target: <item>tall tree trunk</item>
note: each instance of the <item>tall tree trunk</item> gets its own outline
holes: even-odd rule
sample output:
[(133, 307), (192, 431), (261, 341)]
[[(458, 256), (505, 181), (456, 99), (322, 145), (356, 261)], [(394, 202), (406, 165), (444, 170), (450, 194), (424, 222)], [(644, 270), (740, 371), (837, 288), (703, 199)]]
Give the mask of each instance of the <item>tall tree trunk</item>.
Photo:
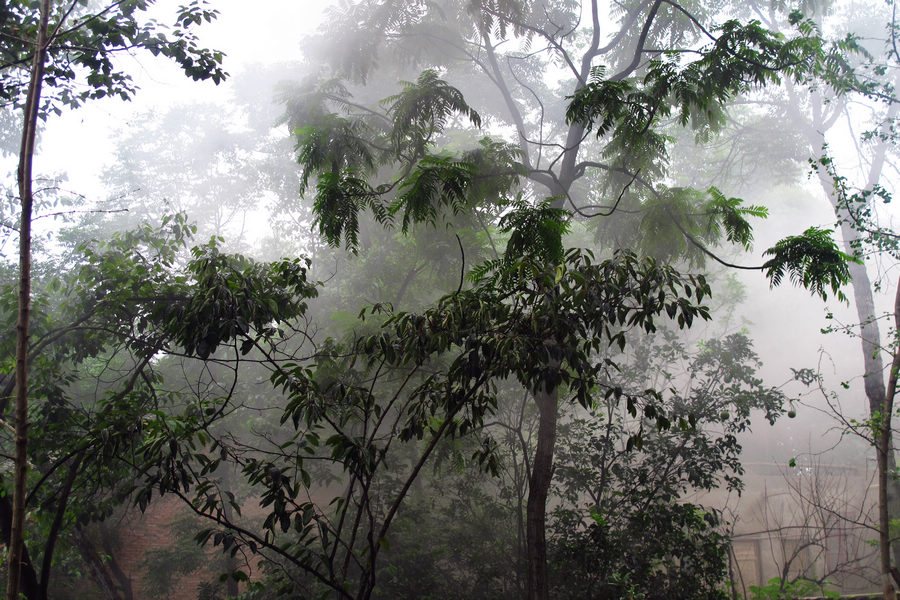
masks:
[(125, 592), (120, 594), (106, 567), (116, 565), (114, 554), (107, 551), (111, 558), (106, 562), (95, 549), (94, 544), (90, 541), (81, 527), (76, 526), (73, 532), (72, 538), (80, 552), (81, 556), (85, 563), (92, 579), (99, 589), (103, 597), (107, 600), (131, 600), (130, 581)]
[[(99, 530), (104, 557), (100, 565), (104, 568), (104, 572), (108, 571), (108, 577), (115, 581), (122, 599), (125, 600), (133, 600), (134, 596), (131, 578), (123, 570), (120, 563), (116, 558), (119, 553), (119, 549), (112, 543), (115, 538), (114, 533), (105, 522), (100, 524)], [(87, 550), (91, 550), (95, 547), (84, 534), (82, 530), (78, 528), (78, 532), (88, 546), (79, 546)], [(93, 555), (99, 557), (96, 551), (93, 551)]]
[(556, 439), (558, 400), (559, 388), (536, 390), (533, 395), (540, 414), (537, 444), (529, 484), (529, 491), (526, 512), (526, 549), (528, 568), (528, 600), (548, 600), (549, 594), (546, 537), (545, 533), (546, 519), (546, 508), (553, 471), (553, 457)]
[(86, 450), (82, 450), (75, 459), (69, 470), (61, 491), (57, 492), (58, 500), (58, 506), (44, 546), (44, 554), (41, 568), (40, 581), (40, 600), (49, 600), (49, 589), (52, 564), (56, 542), (62, 527), (70, 493), (82, 463)]
[[(885, 404), (888, 400), (884, 382), (884, 368), (880, 330), (877, 320), (871, 282), (865, 265), (853, 263), (850, 267), (851, 285), (860, 326), (860, 341), (864, 365), (863, 382), (870, 416), (882, 414)], [(895, 477), (888, 477), (884, 483), (884, 497), (879, 490), (879, 503), (884, 503), (888, 514), (896, 518), (900, 518), (900, 481)], [(896, 468), (897, 461), (892, 436), (888, 435), (882, 446), (883, 456), (877, 450), (879, 475), (885, 469), (891, 470)], [(846, 222), (841, 227), (845, 251), (852, 254), (854, 250), (850, 242), (858, 237)], [(891, 545), (894, 555), (900, 555), (900, 540), (892, 540)]]
[[(891, 572), (892, 568), (891, 553), (890, 518), (888, 507), (888, 487), (895, 465), (889, 462), (888, 452), (891, 448), (893, 402), (896, 391), (898, 376), (900, 369), (900, 349), (895, 346), (889, 379), (887, 392), (877, 420), (876, 452), (878, 461), (879, 503), (879, 542), (881, 558), (881, 568), (884, 600), (896, 600), (897, 596)], [(894, 310), (895, 331), (900, 332), (900, 281), (898, 281)]]
[(15, 468), (8, 567), (7, 600), (18, 600), (23, 556), (24, 503), (27, 473), (27, 396), (28, 392), (27, 357), (29, 342), (29, 326), (31, 295), (31, 230), (33, 199), (32, 184), (32, 167), (46, 51), (46, 43), (51, 0), (41, 0), (39, 21), (25, 111), (21, 148), (19, 157), (18, 180), (21, 208), (19, 270), (19, 282), (16, 349)]
[[(238, 582), (234, 575), (238, 568), (238, 562), (236, 556), (229, 552), (224, 553), (225, 569), (228, 576), (226, 579), (226, 595), (229, 597), (236, 597), (239, 592)], [(223, 472), (221, 487), (227, 490), (231, 488), (233, 484), (233, 472), (231, 468), (225, 468)], [(232, 508), (227, 499), (223, 498), (222, 507), (224, 517), (227, 522), (231, 522), (233, 518), (233, 513)]]
[[(22, 552), (20, 578), (20, 592), (31, 600), (39, 599), (40, 589), (37, 573), (28, 553), (27, 548), (23, 547)], [(9, 546), (11, 535), (11, 529), (13, 509), (9, 495), (2, 495), (0, 498), (0, 539)]]
[[(864, 366), (863, 379), (870, 417), (882, 413), (886, 397), (881, 339), (871, 281), (865, 264), (851, 263), (849, 267), (854, 303), (860, 328), (860, 342)], [(835, 187), (835, 183), (828, 173), (821, 169), (817, 172), (820, 184), (831, 204), (837, 217), (842, 220), (840, 227), (845, 252), (853, 255), (856, 251), (854, 244), (860, 236), (851, 226), (849, 221), (850, 215)], [(880, 180), (885, 162), (888, 145), (882, 141), (876, 148), (867, 177), (867, 188), (872, 189)], [(900, 481), (895, 477), (889, 477), (885, 486), (885, 501), (889, 515), (900, 519)], [(885, 466), (892, 469), (897, 465), (892, 436), (889, 436), (884, 449)], [(824, 135), (819, 131), (807, 129), (808, 142), (812, 150), (824, 144)], [(889, 109), (888, 118), (890, 122), (898, 116), (898, 105), (894, 104)], [(896, 540), (890, 542), (894, 556), (900, 555), (900, 541)]]

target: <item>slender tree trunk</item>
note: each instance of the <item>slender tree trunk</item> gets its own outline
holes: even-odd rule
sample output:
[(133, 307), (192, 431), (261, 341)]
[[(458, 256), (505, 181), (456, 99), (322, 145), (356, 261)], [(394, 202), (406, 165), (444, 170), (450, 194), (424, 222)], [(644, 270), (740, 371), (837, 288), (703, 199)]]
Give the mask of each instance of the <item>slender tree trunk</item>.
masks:
[(58, 506), (44, 546), (44, 553), (40, 576), (40, 600), (49, 600), (49, 584), (56, 541), (62, 527), (70, 493), (82, 463), (86, 450), (82, 450), (71, 465), (62, 489), (58, 494)]
[(32, 184), (32, 167), (45, 58), (45, 51), (51, 0), (41, 0), (39, 21), (26, 105), (18, 170), (18, 181), (21, 205), (19, 289), (18, 300), (16, 357), (15, 454), (15, 471), (13, 487), (13, 500), (9, 549), (7, 592), (7, 600), (19, 600), (20, 576), (23, 559), (24, 506), (27, 471), (27, 397), (28, 391), (27, 362), (31, 292), (31, 230), (33, 199)]
[[(864, 264), (850, 263), (849, 268), (854, 303), (860, 328), (860, 344), (864, 366), (863, 376), (864, 388), (868, 404), (869, 414), (873, 416), (881, 412), (885, 401), (884, 363), (882, 357), (882, 345), (871, 280)], [(892, 477), (887, 483), (887, 501), (890, 514), (900, 517), (900, 481)], [(859, 236), (845, 221), (841, 226), (841, 233), (844, 240), (844, 251), (852, 255), (854, 251), (852, 244)], [(841, 208), (830, 181), (827, 177), (821, 184), (828, 193), (838, 217), (846, 217), (846, 211)], [(895, 450), (893, 446), (893, 439), (889, 439), (886, 448), (887, 465), (896, 465)], [(900, 549), (895, 544), (893, 552), (897, 553)]]
[(92, 579), (99, 589), (103, 597), (107, 600), (131, 600), (130, 585), (124, 596), (120, 594), (107, 569), (107, 565), (116, 565), (114, 557), (109, 561), (105, 561), (98, 553), (92, 543), (81, 528), (76, 526), (72, 537), (86, 565)]
[[(900, 369), (900, 349), (895, 346), (889, 378), (888, 388), (877, 421), (878, 427), (876, 441), (876, 451), (878, 462), (879, 500), (879, 542), (881, 558), (881, 568), (884, 600), (896, 600), (897, 596), (891, 572), (891, 553), (890, 518), (888, 507), (888, 487), (895, 465), (889, 462), (888, 452), (891, 448), (893, 403)], [(900, 281), (898, 281), (894, 311), (895, 331), (900, 332)]]
[[(863, 379), (870, 417), (881, 413), (886, 397), (881, 338), (870, 277), (864, 264), (850, 263), (849, 268), (854, 302), (860, 327), (860, 341), (864, 366)], [(841, 231), (845, 253), (854, 254), (856, 250), (852, 244), (860, 237), (847, 220), (850, 216), (835, 188), (835, 183), (829, 174), (820, 169), (818, 173), (820, 183), (836, 214), (842, 220)], [(871, 190), (880, 180), (886, 157), (888, 144), (882, 141), (877, 147), (870, 166), (866, 186)], [(900, 482), (894, 476), (886, 481), (885, 500), (889, 516), (900, 517)], [(889, 437), (885, 446), (884, 465), (896, 466), (896, 459), (892, 436)], [(824, 134), (810, 128), (806, 134), (811, 149), (824, 145)], [(888, 116), (891, 121), (898, 116), (898, 105), (894, 104), (889, 110)], [(900, 541), (891, 541), (894, 555), (900, 554)]]
[[(226, 595), (229, 597), (235, 597), (239, 594), (238, 582), (233, 575), (238, 568), (238, 562), (236, 556), (230, 553), (224, 554), (226, 572), (228, 576), (226, 579)], [(222, 480), (220, 485), (227, 490), (232, 487), (233, 472), (231, 468), (225, 468), (223, 472)], [(231, 522), (233, 518), (232, 506), (224, 498), (222, 504), (223, 514), (227, 522)]]
[[(40, 587), (36, 571), (26, 547), (22, 547), (22, 553), (20, 579), (20, 592), (30, 599), (35, 600), (39, 597), (40, 591)], [(2, 495), (0, 498), (0, 538), (8, 547), (11, 537), (11, 529), (13, 509), (9, 495)]]
[(515, 469), (516, 511), (516, 555), (514, 560), (516, 575), (516, 589), (521, 593), (527, 589), (526, 575), (527, 571), (526, 533), (525, 522), (526, 499), (525, 494), (527, 493), (530, 467), (528, 455), (529, 451), (522, 432), (524, 425), (523, 415), (528, 397), (521, 399), (522, 405), (518, 418), (516, 432), (517, 440), (521, 445), (523, 460), (520, 468), (513, 452), (513, 461)]
[[(115, 581), (120, 594), (123, 600), (133, 600), (134, 596), (131, 578), (125, 573), (116, 557), (118, 553), (118, 548), (113, 545), (114, 534), (106, 524), (101, 524), (100, 530), (101, 540), (101, 544), (104, 554), (104, 559), (99, 564), (103, 567), (104, 571), (105, 576)], [(79, 547), (93, 552), (93, 556), (98, 557), (93, 545), (90, 540), (86, 537), (80, 528), (76, 531), (81, 537), (86, 545)], [(120, 597), (116, 595), (116, 599), (110, 599), (115, 600)]]
[(546, 523), (546, 508), (553, 471), (553, 456), (555, 447), (557, 424), (558, 388), (536, 390), (533, 395), (540, 414), (537, 443), (529, 485), (529, 491), (526, 512), (526, 534), (528, 570), (528, 600), (549, 600), (549, 589), (545, 527)]

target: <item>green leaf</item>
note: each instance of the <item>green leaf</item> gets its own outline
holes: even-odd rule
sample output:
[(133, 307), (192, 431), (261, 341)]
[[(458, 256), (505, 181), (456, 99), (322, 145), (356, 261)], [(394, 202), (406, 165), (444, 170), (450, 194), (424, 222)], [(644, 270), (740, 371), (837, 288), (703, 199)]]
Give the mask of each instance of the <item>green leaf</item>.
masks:
[(861, 262), (856, 258), (840, 251), (835, 243), (829, 230), (812, 227), (799, 236), (790, 236), (780, 241), (773, 247), (765, 251), (764, 255), (773, 257), (764, 263), (763, 267), (772, 287), (779, 285), (787, 273), (793, 284), (800, 285), (826, 300), (828, 288), (842, 301), (848, 301), (840, 288), (850, 281), (848, 262)]

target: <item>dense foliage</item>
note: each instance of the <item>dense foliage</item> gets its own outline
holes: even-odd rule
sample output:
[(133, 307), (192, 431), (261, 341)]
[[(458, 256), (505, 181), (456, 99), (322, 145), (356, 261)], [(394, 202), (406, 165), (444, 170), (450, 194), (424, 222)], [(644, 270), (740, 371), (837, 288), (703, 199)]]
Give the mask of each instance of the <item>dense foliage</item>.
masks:
[[(35, 273), (32, 321), (30, 418), (34, 424), (27, 501), (39, 530), (27, 543), (44, 564), (26, 567), (26, 597), (46, 596), (56, 537), (87, 562), (89, 522), (106, 520), (126, 503), (144, 510), (162, 496), (179, 499), (192, 512), (199, 542), (227, 553), (227, 593), (246, 597), (425, 598), (725, 598), (728, 542), (720, 512), (683, 499), (690, 492), (740, 488), (739, 435), (757, 410), (774, 422), (785, 399), (756, 376), (759, 362), (746, 335), (730, 332), (689, 342), (689, 329), (710, 318), (711, 283), (698, 270), (730, 245), (749, 251), (754, 238), (750, 219), (765, 217), (768, 209), (731, 197), (712, 184), (677, 186), (670, 171), (674, 140), (685, 131), (706, 142), (726, 128), (729, 102), (777, 83), (801, 86), (822, 77), (834, 87), (858, 85), (840, 54), (859, 50), (852, 36), (828, 45), (812, 22), (795, 12), (786, 15), (792, 34), (781, 36), (708, 3), (626, 2), (609, 22), (619, 29), (604, 46), (596, 2), (432, 2), (363, 1), (335, 8), (328, 65), (283, 93), (301, 195), (310, 199), (315, 255), (262, 262), (226, 250), (222, 237), (189, 249), (194, 227), (182, 213), (102, 239), (72, 244), (61, 262)], [(139, 17), (154, 3), (135, 0), (92, 14), (81, 2), (54, 5), (45, 82), (50, 89), (42, 114), (108, 95), (131, 96), (135, 87), (111, 56), (139, 47), (172, 59), (192, 78), (222, 79), (221, 54), (200, 48), (188, 28), (216, 16), (201, 2), (181, 8), (169, 36)], [(841, 295), (852, 256), (839, 250), (828, 230), (812, 227), (774, 244), (760, 269), (775, 286), (786, 278), (820, 296)], [(2, 96), (18, 104), (28, 46), (8, 45)], [(30, 3), (3, 3), (0, 24), (27, 33), (37, 26)], [(323, 283), (309, 269), (331, 258), (342, 243), (355, 257)], [(127, 591), (101, 563), (92, 578), (107, 597)], [(12, 330), (15, 294), (4, 288), (0, 315)], [(0, 372), (9, 374), (14, 355), (11, 340), (3, 340)], [(162, 573), (147, 586), (169, 590), (171, 573)], [(4, 374), (1, 398), (6, 405), (16, 382)], [(246, 195), (246, 177), (233, 177), (233, 192)], [(0, 527), (5, 529), (8, 499), (0, 495)], [(238, 150), (226, 162), (242, 164)]]

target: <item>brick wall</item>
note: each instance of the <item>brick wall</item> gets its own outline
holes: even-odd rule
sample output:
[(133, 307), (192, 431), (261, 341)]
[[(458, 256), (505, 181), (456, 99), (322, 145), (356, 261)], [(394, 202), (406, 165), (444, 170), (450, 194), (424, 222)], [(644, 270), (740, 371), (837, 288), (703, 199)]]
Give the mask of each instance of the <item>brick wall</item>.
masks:
[[(190, 518), (190, 513), (181, 501), (171, 496), (154, 501), (144, 513), (132, 508), (119, 518), (110, 520), (101, 528), (96, 528), (90, 533), (100, 549), (105, 545), (115, 557), (118, 565), (130, 580), (135, 600), (196, 600), (199, 586), (202, 582), (217, 581), (223, 565), (221, 553), (209, 548), (201, 548), (189, 540), (183, 540), (182, 551), (195, 552), (204, 556), (188, 556), (204, 566), (186, 575), (173, 575), (168, 596), (161, 598), (147, 591), (145, 577), (150, 556), (162, 556), (161, 551), (168, 553), (175, 547), (178, 523)], [(204, 525), (198, 520), (189, 535), (191, 536)], [(109, 535), (111, 539), (103, 540), (103, 535)]]

